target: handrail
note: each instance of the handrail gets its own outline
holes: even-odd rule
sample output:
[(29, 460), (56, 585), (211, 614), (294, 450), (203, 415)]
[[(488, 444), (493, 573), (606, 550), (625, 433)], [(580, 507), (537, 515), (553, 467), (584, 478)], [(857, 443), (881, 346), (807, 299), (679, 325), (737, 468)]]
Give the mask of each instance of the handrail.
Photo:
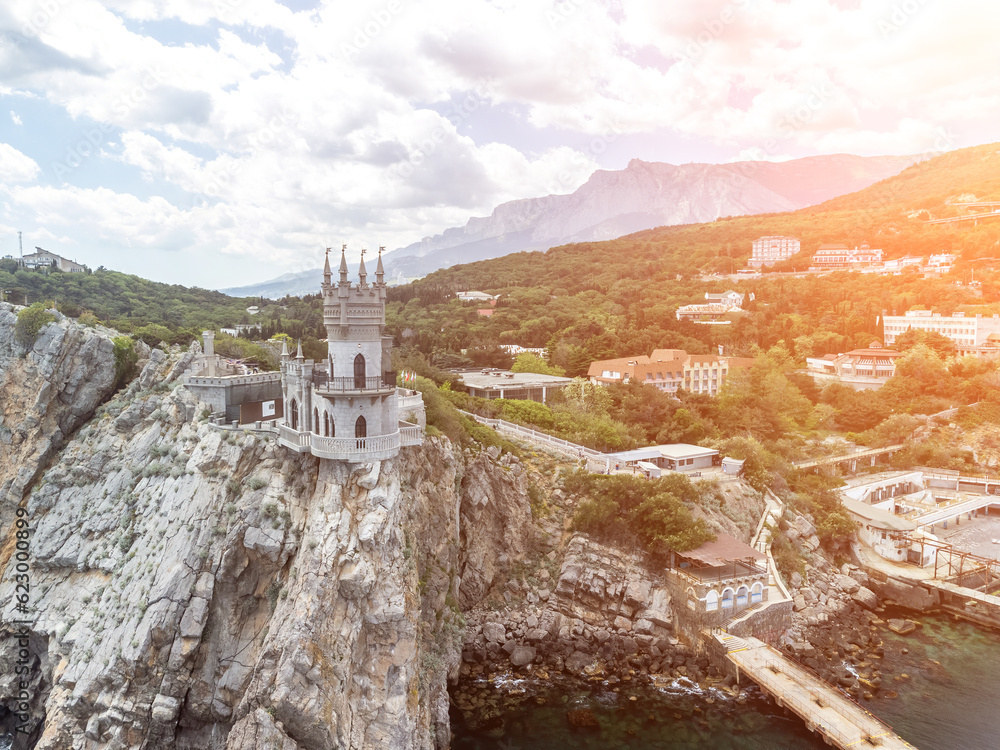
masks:
[(382, 376), (366, 377), (328, 377), (321, 373), (314, 373), (313, 380), (317, 390), (338, 393), (388, 390), (396, 387), (394, 382), (387, 382), (388, 379)]
[(500, 419), (487, 418), (471, 412), (458, 410), (464, 415), (478, 422), (494, 428), (501, 428), (511, 432), (526, 436), (547, 444), (571, 450), (597, 460), (608, 460), (606, 455), (594, 449), (574, 443), (564, 439), (554, 437), (544, 432), (513, 423)]
[(836, 463), (897, 451), (903, 449), (905, 444), (895, 444), (890, 446), (886, 446), (879, 448), (868, 448), (847, 454), (843, 454), (832, 456), (820, 457), (792, 463), (795, 468), (808, 468), (825, 463)]

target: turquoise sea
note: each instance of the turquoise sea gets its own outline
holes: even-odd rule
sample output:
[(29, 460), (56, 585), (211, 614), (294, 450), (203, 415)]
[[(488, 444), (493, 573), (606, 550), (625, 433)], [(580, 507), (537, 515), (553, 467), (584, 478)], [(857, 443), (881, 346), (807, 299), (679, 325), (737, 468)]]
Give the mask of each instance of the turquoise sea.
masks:
[[(463, 720), (462, 712), (452, 708), (454, 750), (550, 750), (630, 748), (636, 750), (817, 750), (828, 747), (795, 717), (785, 713), (754, 689), (745, 691), (746, 701), (742, 704), (720, 691), (674, 686), (658, 689), (649, 684), (621, 683), (618, 692), (597, 682), (584, 689), (499, 680), (471, 684), (482, 703), (471, 723)], [(918, 618), (923, 627), (907, 637), (884, 631), (883, 692), (864, 705), (920, 750), (995, 750), (1000, 747), (1000, 636), (940, 615)], [(567, 718), (567, 711), (589, 710), (598, 727), (572, 728)]]

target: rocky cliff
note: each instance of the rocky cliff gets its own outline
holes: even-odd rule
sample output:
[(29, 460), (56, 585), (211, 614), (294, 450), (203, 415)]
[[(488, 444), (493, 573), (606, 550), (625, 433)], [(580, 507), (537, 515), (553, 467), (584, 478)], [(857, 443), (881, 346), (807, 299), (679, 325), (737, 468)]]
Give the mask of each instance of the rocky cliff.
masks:
[[(84, 328), (64, 319), (43, 328), (26, 358), (12, 343), (13, 312), (0, 307), (0, 435), (3, 530), (0, 593), (0, 661), (24, 666), (24, 675), (6, 669), (0, 679), (0, 732), (16, 733), (15, 747), (62, 748), (429, 748), (448, 744), (447, 673), (457, 671), (464, 627), (459, 603), (473, 604), (530, 539), (531, 514), (521, 465), (511, 456), (458, 450), (444, 438), (433, 438), (390, 461), (359, 466), (325, 461), (288, 452), (271, 435), (219, 429), (176, 378), (191, 353), (146, 351), (136, 381), (108, 400), (113, 379), (112, 332)], [(15, 576), (24, 561), (31, 588), (20, 609)], [(12, 519), (23, 518), (31, 532), (19, 548)]]

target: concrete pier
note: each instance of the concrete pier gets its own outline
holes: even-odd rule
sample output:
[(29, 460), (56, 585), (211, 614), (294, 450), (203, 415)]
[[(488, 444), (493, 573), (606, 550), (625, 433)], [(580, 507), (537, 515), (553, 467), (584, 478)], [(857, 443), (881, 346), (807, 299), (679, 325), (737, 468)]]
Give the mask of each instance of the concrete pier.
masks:
[(754, 681), (781, 706), (785, 707), (800, 717), (811, 731), (820, 734), (829, 745), (843, 750), (865, 748), (882, 748), (888, 750), (914, 750), (914, 747), (895, 734), (889, 726), (844, 696), (835, 688), (768, 645), (755, 638), (739, 638), (723, 632), (714, 635), (727, 652), (727, 658), (736, 666), (738, 675), (745, 675)]

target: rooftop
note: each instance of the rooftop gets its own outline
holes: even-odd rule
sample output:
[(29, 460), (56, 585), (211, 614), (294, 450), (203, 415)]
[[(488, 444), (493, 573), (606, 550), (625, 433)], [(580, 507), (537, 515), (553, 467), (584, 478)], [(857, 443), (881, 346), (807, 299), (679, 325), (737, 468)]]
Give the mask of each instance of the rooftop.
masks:
[(712, 456), (718, 455), (719, 451), (712, 449), (690, 444), (666, 444), (607, 454), (610, 458), (623, 462), (638, 461), (655, 458), (685, 459)]
[(916, 524), (885, 510), (848, 498), (842, 498), (843, 505), (850, 513), (859, 517), (877, 527), (897, 531), (911, 531), (917, 528)]
[[(922, 472), (919, 470), (892, 470), (846, 478), (844, 487), (849, 488), (854, 488), (872, 484), (878, 484), (893, 479), (902, 479), (905, 477), (914, 478), (913, 475), (917, 475), (916, 479), (919, 481), (922, 477)], [(863, 447), (858, 447), (855, 452), (863, 452), (869, 449)], [(850, 454), (844, 454), (846, 458)]]
[(714, 567), (720, 567), (736, 561), (742, 561), (750, 559), (761, 562), (766, 562), (767, 556), (749, 545), (727, 534), (718, 532), (714, 541), (707, 542), (696, 549), (677, 554), (683, 557)]
[(572, 378), (533, 373), (519, 372), (513, 372), (505, 370), (478, 370), (458, 373), (466, 386), (478, 389), (565, 385), (571, 382)]

